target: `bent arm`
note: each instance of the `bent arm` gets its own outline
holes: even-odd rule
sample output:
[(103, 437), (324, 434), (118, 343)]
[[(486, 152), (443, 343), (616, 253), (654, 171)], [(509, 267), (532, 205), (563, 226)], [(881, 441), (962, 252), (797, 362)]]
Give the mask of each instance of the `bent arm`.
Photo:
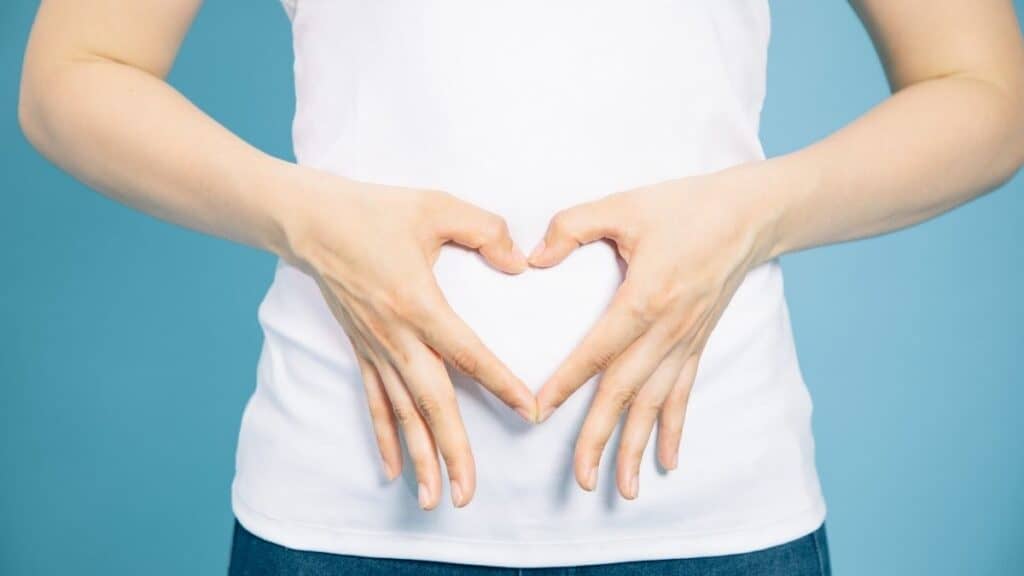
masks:
[(281, 217), (289, 214), (288, 203), (296, 201), (294, 182), (288, 182), (292, 164), (272, 157), (251, 146), (209, 117), (165, 81), (183, 38), (201, 4), (201, 0), (117, 2), (113, 0), (44, 0), (37, 14), (26, 49), (17, 117), (27, 138), (44, 156), (101, 193), (159, 218), (200, 231), (287, 256), (288, 243)]
[(764, 162), (753, 184), (767, 190), (759, 207), (769, 216), (767, 258), (815, 246), (882, 234), (932, 218), (999, 186), (1011, 177), (1024, 162), (1024, 49), (1014, 9), (1009, 0), (852, 0), (853, 5), (870, 32), (881, 55), (894, 94), (859, 119), (814, 145)]
[(445, 362), (466, 373), (532, 422), (536, 404), (530, 391), (453, 311), (433, 277), (431, 266), (442, 245), (450, 241), (479, 252), (492, 266), (513, 274), (526, 266), (501, 218), (443, 192), (362, 183), (276, 159), (247, 144), (199, 110), (163, 80), (202, 0), (44, 0), (29, 38), (18, 114), (26, 136), (43, 154), (89, 185), (121, 202), (168, 221), (273, 252), (309, 273), (348, 338), (366, 390), (375, 435), (389, 481), (397, 477), (403, 466), (399, 428), (417, 476), (419, 505), (432, 510), (441, 500), (440, 454), (446, 467), (453, 504), (464, 507), (475, 494), (475, 463)]

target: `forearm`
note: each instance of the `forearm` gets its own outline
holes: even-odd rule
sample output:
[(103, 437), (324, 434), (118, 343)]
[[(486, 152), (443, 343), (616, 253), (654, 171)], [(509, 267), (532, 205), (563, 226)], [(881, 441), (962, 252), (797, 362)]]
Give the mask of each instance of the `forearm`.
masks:
[(19, 117), (27, 137), (43, 155), (101, 193), (149, 214), (186, 227), (284, 255), (288, 254), (285, 219), (299, 196), (288, 180), (294, 166), (253, 148), (209, 117), (159, 77), (125, 64), (92, 56), (31, 68), (23, 80)]
[(1024, 116), (1018, 90), (1009, 90), (981, 80), (964, 77), (947, 77), (918, 83), (899, 91), (856, 121), (827, 138), (804, 149), (763, 162), (756, 168), (758, 184), (765, 190), (758, 209), (767, 220), (769, 245), (764, 252), (767, 258), (812, 247), (886, 233), (932, 218), (992, 189), (1009, 179), (1024, 161)]

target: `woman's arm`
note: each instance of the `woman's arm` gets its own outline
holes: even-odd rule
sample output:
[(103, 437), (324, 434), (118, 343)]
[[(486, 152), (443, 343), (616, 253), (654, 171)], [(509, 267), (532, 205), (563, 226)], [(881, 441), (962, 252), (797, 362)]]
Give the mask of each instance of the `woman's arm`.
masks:
[(617, 485), (625, 498), (637, 497), (640, 460), (654, 425), (658, 421), (658, 459), (666, 469), (675, 468), (688, 397), (702, 352), (713, 329), (748, 270), (783, 253), (884, 233), (919, 222), (960, 205), (1007, 180), (1024, 163), (1024, 55), (1018, 23), (1010, 0), (860, 0), (854, 3), (878, 46), (895, 93), (875, 109), (823, 141), (788, 155), (692, 178), (657, 183), (564, 210), (554, 217), (543, 242), (529, 257), (534, 266), (554, 266), (579, 245), (608, 237), (628, 264), (626, 277), (607, 312), (537, 394), (542, 420), (594, 374), (604, 373), (576, 444), (575, 473), (580, 486), (593, 490), (603, 449), (623, 411), (627, 413), (617, 457)]
[(331, 310), (351, 340), (359, 365), (387, 478), (397, 477), (403, 462), (398, 432), (401, 428), (418, 478), (420, 506), (433, 509), (441, 500), (439, 449), (447, 467), (453, 503), (460, 507), (471, 501), (475, 488), (475, 465), (444, 360), (478, 381), (532, 422), (536, 403), (529, 389), (500, 362), (448, 305), (432, 274), (432, 266), (443, 243), (453, 241), (479, 251), (493, 266), (512, 274), (526, 269), (525, 257), (515, 249), (504, 220), (445, 193), (361, 183), (273, 158), (252, 147), (199, 110), (164, 80), (202, 0), (43, 0), (32, 29), (25, 58), (18, 115), (26, 136), (44, 155), (97, 190), (125, 204), (179, 225), (267, 250), (303, 269), (317, 282)]
[(180, 225), (254, 246), (284, 256), (290, 255), (285, 218), (297, 215), (297, 195), (291, 192), (289, 165), (252, 147), (210, 118), (164, 80), (202, 0), (119, 2), (111, 0), (100, 1), (46, 0), (41, 3), (26, 49), (18, 113), (25, 136), (45, 156), (93, 188), (121, 202)]
[(820, 142), (796, 152), (770, 160), (757, 170), (758, 177), (770, 179), (761, 209), (772, 216), (768, 225), (774, 229), (768, 257), (812, 247), (885, 233), (934, 217), (997, 187), (1011, 177), (1024, 162), (1024, 54), (1018, 20), (1009, 0), (852, 0), (855, 7), (871, 33), (885, 66), (894, 94), (864, 116)]

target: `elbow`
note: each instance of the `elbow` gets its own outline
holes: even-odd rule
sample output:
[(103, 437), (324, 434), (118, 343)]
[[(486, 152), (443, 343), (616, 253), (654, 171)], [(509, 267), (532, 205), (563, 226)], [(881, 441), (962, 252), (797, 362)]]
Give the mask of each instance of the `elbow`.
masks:
[(1014, 104), (1007, 118), (1008, 132), (1006, 143), (1009, 149), (1009, 173), (1005, 179), (1007, 181), (1015, 176), (1024, 166), (1024, 90), (1018, 96), (1013, 99)]
[(1012, 107), (1005, 116), (1005, 123), (1003, 129), (1002, 150), (997, 150), (993, 158), (994, 162), (993, 167), (998, 176), (994, 187), (1005, 185), (1019, 173), (1024, 166), (1024, 93), (1019, 97), (1014, 98)]
[(997, 111), (995, 131), (1001, 135), (1001, 143), (996, 150), (994, 166), (1001, 167), (998, 171), (1002, 174), (998, 184), (1002, 185), (1015, 176), (1024, 166), (1024, 75), (1017, 75), (1001, 82), (989, 82), (993, 96), (990, 110)]
[(1024, 89), (1022, 89), (1016, 100), (1014, 119), (1015, 133), (1015, 137), (1012, 142), (1014, 149), (1014, 158), (1013, 173), (1015, 174), (1024, 167)]
[(63, 85), (63, 75), (52, 69), (42, 71), (26, 68), (20, 81), (17, 108), (17, 118), (19, 127), (27, 142), (39, 153), (52, 161), (52, 155), (61, 138), (62, 126), (65, 122), (62, 118), (66, 113), (64, 109), (68, 106), (67, 95), (75, 93)]
[(1003, 185), (1024, 167), (1024, 72), (994, 78), (990, 77), (984, 82), (990, 90), (986, 114), (993, 120), (992, 128), (998, 139), (999, 143), (994, 151), (992, 167), (1001, 175), (998, 184)]
[(978, 122), (988, 134), (989, 175), (994, 178), (993, 188), (1003, 185), (1024, 167), (1024, 67), (1013, 67), (1011, 71), (1004, 70), (1000, 72), (982, 69), (969, 72), (957, 72), (937, 77), (937, 79), (948, 79), (966, 83), (973, 88), (980, 97), (977, 102), (975, 112)]
[(25, 79), (23, 77), (19, 89), (19, 94), (17, 106), (17, 120), (22, 133), (31, 145), (35, 146), (38, 139), (38, 125), (39, 125), (37, 108), (34, 97)]
[(1004, 92), (1007, 102), (1007, 123), (1010, 133), (1008, 143), (1011, 148), (1012, 163), (1011, 167), (1012, 171), (1011, 176), (1024, 168), (1024, 71), (1018, 71), (1004, 84), (1006, 88)]
[(26, 69), (20, 82), (17, 109), (17, 118), (20, 129), (27, 141), (38, 151), (42, 153), (45, 145), (46, 123), (46, 106), (44, 100), (45, 91), (36, 85), (36, 81), (32, 80), (33, 74)]

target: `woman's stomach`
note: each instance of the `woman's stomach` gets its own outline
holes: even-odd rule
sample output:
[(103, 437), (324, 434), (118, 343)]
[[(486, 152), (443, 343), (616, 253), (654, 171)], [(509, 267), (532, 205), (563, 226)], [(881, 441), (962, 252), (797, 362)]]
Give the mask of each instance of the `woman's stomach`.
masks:
[[(818, 493), (810, 431), (810, 401), (796, 365), (778, 265), (773, 261), (753, 269), (736, 293), (708, 342), (688, 407), (678, 470), (667, 473), (656, 464), (653, 435), (641, 467), (639, 500), (623, 501), (614, 483), (616, 432), (607, 444), (595, 493), (582, 492), (572, 474), (573, 445), (600, 377), (589, 380), (542, 425), (528, 424), (476, 382), (452, 372), (457, 398), (476, 461), (478, 490), (467, 508), (453, 509), (446, 494), (437, 510), (418, 509), (415, 472), (407, 456), (401, 477), (389, 483), (384, 477), (359, 372), (346, 335), (330, 313), (313, 279), (282, 261), (258, 313), (265, 337), (258, 370), (258, 385), (243, 415), (234, 492), (240, 506), (276, 521), (342, 534), (349, 532), (491, 542), (558, 542), (569, 534), (574, 541), (604, 541), (648, 535), (717, 533), (784, 517), (813, 504)], [(557, 267), (509, 275), (490, 268), (475, 252), (446, 245), (433, 270), (451, 306), (501, 359), (536, 392), (604, 311), (622, 279), (623, 269), (610, 243), (598, 242), (580, 248)]]

